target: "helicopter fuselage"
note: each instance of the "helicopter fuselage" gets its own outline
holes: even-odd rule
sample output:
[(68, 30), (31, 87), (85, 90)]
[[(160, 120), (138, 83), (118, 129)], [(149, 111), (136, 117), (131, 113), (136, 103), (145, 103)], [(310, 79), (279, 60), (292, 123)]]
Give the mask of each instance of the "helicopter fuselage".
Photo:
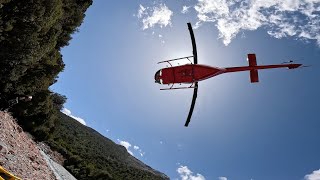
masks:
[(197, 82), (216, 76), (220, 74), (233, 72), (246, 71), (250, 71), (250, 74), (252, 82), (258, 82), (258, 76), (257, 71), (260, 69), (285, 68), (293, 69), (302, 65), (300, 64), (287, 64), (267, 65), (263, 65), (259, 66), (255, 65), (248, 66), (234, 67), (221, 68), (198, 64), (187, 64), (185, 65), (177, 66), (160, 69), (155, 75), (155, 80), (161, 84), (165, 84), (188, 83), (192, 83)]
[(160, 70), (160, 82), (163, 84), (186, 83), (191, 83), (201, 81), (225, 72), (225, 69), (218, 68), (205, 65), (195, 64), (185, 64), (187, 65), (176, 66), (174, 67), (164, 68)]

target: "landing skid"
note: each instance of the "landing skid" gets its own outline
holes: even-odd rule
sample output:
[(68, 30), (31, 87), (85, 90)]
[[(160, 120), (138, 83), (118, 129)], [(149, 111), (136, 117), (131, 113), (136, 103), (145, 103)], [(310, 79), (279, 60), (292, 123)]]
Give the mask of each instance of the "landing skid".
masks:
[(181, 87), (173, 88), (174, 84), (172, 84), (170, 88), (163, 88), (159, 90), (170, 90), (185, 89), (192, 89), (197, 88), (193, 82), (189, 87)]

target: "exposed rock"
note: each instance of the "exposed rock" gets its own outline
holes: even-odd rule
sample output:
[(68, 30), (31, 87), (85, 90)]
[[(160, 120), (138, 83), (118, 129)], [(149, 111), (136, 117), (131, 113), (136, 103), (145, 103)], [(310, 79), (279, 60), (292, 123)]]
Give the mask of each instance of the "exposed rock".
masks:
[(37, 179), (46, 180), (52, 180), (56, 179), (53, 173), (42, 156), (38, 148), (36, 143), (25, 133), (12, 117), (5, 112), (0, 111), (0, 165), (16, 176), (21, 178), (25, 180)]
[(64, 167), (57, 163), (52, 160), (47, 154), (42, 151), (40, 151), (43, 156), (53, 171), (57, 179), (58, 180), (75, 180), (77, 179), (66, 170), (65, 169)]
[(55, 151), (52, 151), (48, 145), (42, 142), (40, 142), (39, 141), (38, 146), (42, 151), (43, 152), (51, 159), (57, 163), (61, 165), (63, 165), (63, 164), (65, 160), (65, 158), (59, 153)]
[(6, 144), (0, 141), (0, 153), (7, 154), (8, 152), (8, 150)]

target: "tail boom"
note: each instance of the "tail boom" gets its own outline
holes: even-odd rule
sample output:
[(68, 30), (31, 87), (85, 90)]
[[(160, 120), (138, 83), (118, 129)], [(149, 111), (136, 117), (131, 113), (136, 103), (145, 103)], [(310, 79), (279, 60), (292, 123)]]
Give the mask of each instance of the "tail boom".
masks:
[[(254, 54), (247, 54), (249, 66), (237, 67), (233, 67), (223, 68), (225, 69), (224, 73), (234, 72), (245, 71), (250, 71), (250, 77), (251, 83), (254, 83), (259, 82), (258, 71), (260, 69), (266, 69), (279, 68), (283, 68), (294, 69), (299, 67), (303, 64), (288, 64), (290, 63), (285, 64), (267, 65), (263, 65), (257, 66), (256, 57), (256, 55)], [(291, 60), (290, 62), (292, 62)]]
[(225, 73), (235, 72), (244, 71), (258, 70), (263, 69), (268, 69), (279, 68), (283, 68), (294, 69), (299, 67), (303, 64), (279, 64), (277, 65), (268, 65), (254, 66), (250, 66), (234, 67), (228, 67), (223, 69), (225, 69)]
[(294, 69), (299, 67), (303, 65), (301, 64), (279, 64), (277, 65), (269, 65), (255, 66), (251, 66), (235, 67), (231, 67), (223, 68), (226, 70), (222, 73), (240, 72), (241, 71), (250, 71), (250, 77), (251, 83), (254, 83), (259, 82), (258, 74), (258, 70), (262, 69), (266, 69), (283, 68)]
[(251, 83), (254, 83), (259, 82), (258, 74), (258, 70), (262, 69), (266, 69), (283, 68), (294, 69), (299, 67), (303, 65), (301, 64), (279, 64), (277, 65), (271, 65), (253, 66), (249, 66), (237, 67), (233, 67), (223, 68), (225, 69), (224, 73), (238, 72), (243, 71), (250, 71), (250, 79)]

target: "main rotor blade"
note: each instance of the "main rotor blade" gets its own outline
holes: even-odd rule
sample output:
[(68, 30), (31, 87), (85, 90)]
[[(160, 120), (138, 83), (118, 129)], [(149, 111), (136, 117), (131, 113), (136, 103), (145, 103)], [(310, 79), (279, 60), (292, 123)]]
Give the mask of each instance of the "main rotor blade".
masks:
[(194, 64), (198, 64), (197, 57), (197, 50), (196, 43), (193, 31), (191, 24), (192, 23), (187, 23), (191, 38), (193, 50), (194, 62)]
[(191, 119), (193, 112), (197, 96), (198, 88), (198, 82), (195, 82), (195, 84), (193, 96), (190, 109), (185, 125), (187, 128), (188, 126), (188, 125)]

